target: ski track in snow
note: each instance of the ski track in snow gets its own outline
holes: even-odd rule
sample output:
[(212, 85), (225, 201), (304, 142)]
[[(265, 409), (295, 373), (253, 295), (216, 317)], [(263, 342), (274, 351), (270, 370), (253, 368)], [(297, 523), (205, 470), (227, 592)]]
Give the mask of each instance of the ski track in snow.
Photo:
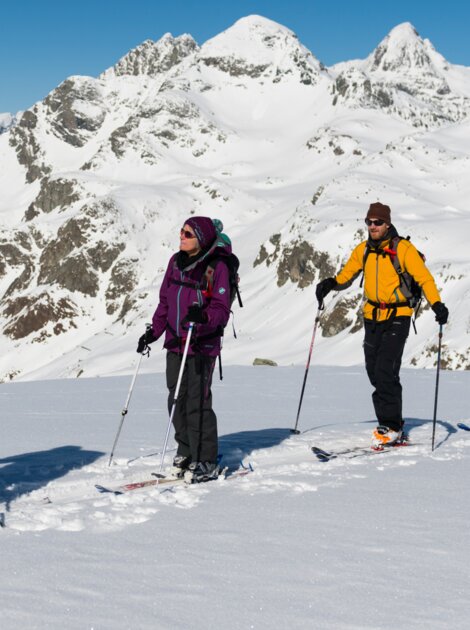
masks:
[[(100, 494), (94, 484), (112, 487), (125, 483), (149, 479), (159, 465), (159, 455), (128, 461), (118, 459), (110, 469), (107, 464), (107, 457), (71, 473), (64, 479), (50, 482), (46, 486), (23, 495), (11, 503), (4, 512), (5, 523), (12, 531), (40, 531), (48, 529), (73, 532), (84, 530), (99, 532), (118, 530), (150, 520), (161, 509), (193, 509), (198, 507), (209, 493), (247, 493), (251, 495), (288, 492), (298, 494), (325, 491), (398, 467), (413, 467), (429, 457), (439, 462), (470, 457), (470, 438), (463, 432), (450, 433), (440, 425), (436, 432), (436, 450), (431, 453), (431, 426), (409, 427), (410, 442), (408, 446), (390, 450), (383, 453), (355, 452), (342, 455), (328, 462), (320, 462), (310, 450), (313, 445), (336, 452), (363, 445), (366, 449), (370, 441), (370, 431), (358, 424), (348, 426), (347, 435), (344, 429), (308, 430), (299, 435), (292, 435), (276, 446), (252, 450), (249, 460), (255, 470), (246, 476), (229, 481), (224, 480), (191, 486), (178, 485), (161, 487), (152, 486), (117, 495), (110, 493)], [(170, 452), (165, 463), (170, 464), (174, 452)], [(6, 488), (13, 491), (17, 488)]]

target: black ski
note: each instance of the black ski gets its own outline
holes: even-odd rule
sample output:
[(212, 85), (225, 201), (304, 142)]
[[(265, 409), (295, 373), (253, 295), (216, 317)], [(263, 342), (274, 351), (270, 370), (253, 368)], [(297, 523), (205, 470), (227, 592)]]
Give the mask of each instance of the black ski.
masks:
[(407, 438), (397, 443), (377, 449), (370, 446), (358, 446), (336, 451), (328, 451), (312, 445), (311, 450), (320, 461), (325, 463), (330, 461), (339, 457), (346, 457), (351, 459), (358, 456), (380, 454), (385, 452), (389, 452), (393, 449), (411, 445)]

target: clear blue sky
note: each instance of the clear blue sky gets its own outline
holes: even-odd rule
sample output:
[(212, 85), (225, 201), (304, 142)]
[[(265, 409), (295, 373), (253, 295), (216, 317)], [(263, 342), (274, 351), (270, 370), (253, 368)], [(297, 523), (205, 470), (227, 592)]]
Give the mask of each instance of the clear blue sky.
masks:
[(292, 29), (313, 54), (327, 65), (354, 58), (364, 58), (393, 27), (404, 21), (412, 22), (421, 36), (430, 39), (438, 51), (451, 62), (470, 66), (470, 4), (464, 0), (391, 0), (385, 3), (375, 0), (225, 0), (17, 0), (5, 0), (0, 9), (0, 112), (13, 112), (30, 107), (34, 102), (41, 99), (68, 76), (78, 74), (95, 76), (112, 65), (129, 50), (147, 39), (158, 40), (166, 31), (176, 35), (189, 32), (200, 44), (227, 28), (241, 17), (252, 14), (263, 15)]

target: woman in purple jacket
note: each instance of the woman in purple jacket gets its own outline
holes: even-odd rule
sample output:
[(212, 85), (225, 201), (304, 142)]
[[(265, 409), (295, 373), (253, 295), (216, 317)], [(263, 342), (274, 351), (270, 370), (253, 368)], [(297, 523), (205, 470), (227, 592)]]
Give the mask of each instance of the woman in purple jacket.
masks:
[(231, 244), (223, 239), (210, 218), (197, 216), (187, 219), (180, 233), (180, 251), (171, 257), (159, 292), (159, 302), (153, 317), (152, 328), (139, 339), (138, 352), (142, 352), (147, 344), (151, 343), (165, 333), (164, 346), (167, 350), (166, 371), (167, 386), (169, 390), (168, 406), (171, 410), (190, 320), (195, 323), (173, 419), (177, 452), (173, 462), (173, 473), (192, 482), (208, 481), (218, 476), (219, 470), (217, 463), (218, 449), (217, 419), (212, 407), (211, 383), (216, 359), (220, 352), (223, 329), (228, 321), (230, 313), (230, 290), (228, 266), (222, 261), (231, 254)]

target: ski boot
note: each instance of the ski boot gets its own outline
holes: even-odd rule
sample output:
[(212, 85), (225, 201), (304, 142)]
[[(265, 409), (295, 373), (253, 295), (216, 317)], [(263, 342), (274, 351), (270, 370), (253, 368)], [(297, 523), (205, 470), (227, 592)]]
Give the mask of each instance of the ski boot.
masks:
[(205, 482), (217, 479), (221, 470), (217, 463), (209, 462), (192, 462), (184, 473), (184, 479), (186, 483), (191, 484)]
[(174, 477), (179, 479), (184, 477), (185, 473), (188, 469), (191, 463), (191, 456), (176, 455), (174, 458), (172, 467), (170, 468), (169, 475), (170, 477)]
[(395, 446), (401, 443), (403, 434), (401, 429), (395, 430), (389, 427), (382, 425), (377, 426), (373, 431), (372, 448), (374, 450), (382, 450), (386, 447)]

